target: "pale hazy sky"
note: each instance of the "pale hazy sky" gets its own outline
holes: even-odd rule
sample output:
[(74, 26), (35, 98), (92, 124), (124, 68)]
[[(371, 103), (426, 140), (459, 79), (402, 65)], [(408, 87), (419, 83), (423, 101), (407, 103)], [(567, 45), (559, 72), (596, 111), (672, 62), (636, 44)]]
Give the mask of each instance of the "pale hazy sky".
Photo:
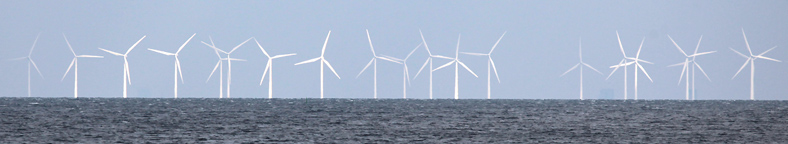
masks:
[[(212, 37), (218, 47), (227, 51), (249, 37), (256, 37), (270, 54), (299, 53), (295, 56), (279, 59), (274, 62), (274, 96), (278, 98), (319, 98), (319, 63), (292, 66), (298, 62), (319, 56), (327, 31), (332, 30), (325, 55), (343, 79), (338, 79), (325, 69), (326, 98), (372, 98), (372, 73), (366, 73), (355, 79), (358, 73), (372, 57), (364, 30), (369, 29), (377, 53), (403, 58), (421, 41), (418, 31), (422, 30), (433, 53), (453, 57), (458, 35), (462, 34), (460, 51), (487, 52), (504, 31), (509, 31), (492, 54), (502, 81), (492, 83), (492, 97), (511, 99), (578, 99), (578, 72), (572, 72), (563, 77), (558, 76), (577, 63), (578, 41), (582, 38), (584, 61), (603, 72), (599, 75), (587, 68), (584, 72), (585, 98), (598, 98), (602, 90), (613, 90), (614, 98), (623, 99), (623, 71), (616, 72), (608, 81), (604, 79), (613, 70), (607, 67), (616, 64), (622, 57), (616, 37), (618, 31), (627, 54), (634, 55), (641, 39), (646, 37), (640, 58), (656, 63), (644, 65), (654, 83), (640, 74), (639, 95), (640, 99), (684, 99), (684, 83), (678, 84), (681, 67), (665, 67), (683, 61), (683, 56), (667, 38), (668, 33), (686, 51), (693, 51), (699, 37), (703, 36), (699, 51), (718, 51), (713, 54), (701, 56), (698, 60), (712, 81), (697, 73), (698, 99), (749, 99), (749, 66), (736, 79), (730, 79), (746, 60), (727, 48), (747, 52), (741, 30), (746, 32), (754, 54), (778, 46), (765, 56), (788, 61), (788, 19), (787, 1), (392, 1), (66, 1), (5, 1), (0, 8), (0, 60), (0, 96), (26, 96), (26, 61), (6, 61), (27, 54), (37, 33), (42, 33), (32, 56), (42, 71), (44, 80), (33, 72), (32, 83), (33, 97), (73, 97), (73, 70), (64, 81), (60, 81), (72, 57), (61, 34), (65, 33), (78, 54), (103, 55), (104, 59), (80, 59), (80, 97), (120, 97), (122, 90), (123, 58), (100, 51), (98, 47), (121, 52), (125, 51), (143, 35), (148, 35), (129, 55), (132, 83), (129, 87), (129, 97), (172, 97), (173, 75), (173, 58), (145, 50), (151, 48), (174, 52), (192, 33), (198, 33), (180, 55), (185, 83), (180, 85), (179, 97), (218, 97), (218, 77), (206, 81), (217, 60), (213, 51), (199, 42)], [(249, 61), (233, 63), (232, 97), (257, 98), (267, 97), (267, 82), (258, 86), (267, 59), (254, 43), (247, 43), (232, 55)], [(756, 99), (788, 99), (788, 64), (758, 59), (756, 63)], [(486, 99), (486, 58), (460, 55), (460, 59), (479, 75), (477, 79), (467, 72), (460, 71), (460, 98)], [(378, 89), (380, 98), (402, 98), (402, 66), (382, 61), (378, 65)], [(434, 88), (436, 98), (453, 98), (454, 75), (451, 69), (435, 71)], [(428, 77), (421, 75), (408, 88), (408, 98), (428, 98)], [(421, 48), (408, 60), (411, 76), (415, 75), (428, 56)], [(633, 96), (633, 67), (629, 67), (629, 94)], [(435, 67), (449, 61), (437, 59)]]

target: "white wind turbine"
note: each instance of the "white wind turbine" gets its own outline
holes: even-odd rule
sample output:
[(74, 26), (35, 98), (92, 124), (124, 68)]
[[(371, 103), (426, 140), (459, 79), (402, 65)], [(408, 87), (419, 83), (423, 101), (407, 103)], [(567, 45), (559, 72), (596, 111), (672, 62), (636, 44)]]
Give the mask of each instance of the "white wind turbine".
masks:
[(491, 66), (495, 74), (497, 79), (500, 84), (500, 79), (493, 61), (491, 57), (491, 55), (493, 51), (497, 45), (506, 33), (506, 31), (505, 31), (495, 44), (494, 44), (489, 53), (483, 54), (485, 53), (477, 53), (461, 52), (464, 54), (478, 56), (486, 56), (488, 57), (487, 68), (488, 71), (487, 76), (487, 99), (489, 99), (491, 98), (490, 85), (490, 74), (491, 76), (490, 70)]
[(357, 78), (371, 65), (373, 65), (373, 96), (376, 100), (377, 98), (377, 59), (380, 59), (392, 62), (399, 64), (403, 64), (402, 63), (388, 58), (386, 57), (379, 56), (376, 54), (370, 38), (368, 30), (366, 30), (370, 46), (371, 52), (372, 50), (373, 57), (370, 61), (359, 73), (356, 77)]
[(44, 78), (42, 74), (39, 69), (35, 63), (31, 58), (33, 49), (34, 49), (38, 39), (40, 35), (40, 33), (39, 33), (34, 41), (33, 45), (30, 50), (28, 55), (25, 57), (23, 57), (12, 59), (13, 61), (26, 59), (28, 62), (28, 78), (27, 76), (28, 84), (28, 97), (32, 96), (31, 95), (31, 79), (30, 72), (31, 72), (30, 68), (31, 64), (37, 71), (43, 80), (43, 78)]
[(324, 75), (324, 64), (339, 78), (337, 79), (341, 79), (334, 69), (330, 64), (329, 61), (325, 60), (324, 56), (326, 47), (331, 31), (329, 29), (329, 31), (323, 46), (322, 49), (321, 56), (316, 58), (311, 59), (294, 64), (294, 65), (298, 65), (310, 63), (320, 60), (320, 94), (321, 99), (324, 98), (323, 91), (324, 91), (323, 87)]
[(424, 44), (425, 43), (420, 43), (417, 47), (412, 50), (405, 58), (406, 59), (401, 59), (389, 56), (383, 56), (390, 59), (402, 62), (403, 68), (403, 99), (407, 99), (407, 86), (410, 85), (410, 79), (409, 72), (407, 64), (407, 60), (420, 46)]
[(693, 54), (692, 55), (688, 55), (684, 52), (682, 48), (680, 48), (676, 42), (668, 35), (669, 38), (674, 45), (679, 49), (682, 54), (686, 56), (685, 61), (680, 63), (674, 64), (667, 67), (670, 67), (682, 65), (683, 65), (682, 73), (678, 83), (679, 85), (684, 76), (686, 71), (687, 78), (686, 81), (686, 86), (685, 99), (688, 100), (690, 99), (689, 89), (690, 81), (689, 83), (690, 76), (689, 67), (692, 67), (692, 87), (693, 91), (691, 100), (695, 100), (695, 67), (696, 67), (705, 75), (710, 82), (711, 80), (705, 72), (696, 61), (696, 56), (698, 56), (713, 53), (717, 51), (713, 51), (698, 53), (699, 46), (702, 39), (702, 35), (700, 38)]
[(175, 57), (174, 68), (174, 98), (177, 98), (178, 96), (178, 83), (177, 83), (179, 75), (181, 78), (181, 82), (183, 83), (182, 71), (181, 68), (179, 58), (178, 60), (179, 53), (185, 46), (196, 34), (195, 32), (186, 42), (182, 44), (182, 46), (178, 48), (178, 50), (174, 53), (167, 52), (159, 50), (148, 48), (148, 50), (162, 54)]
[(268, 54), (255, 38), (255, 41), (258, 46), (262, 51), (268, 59), (268, 61), (260, 82), (260, 84), (261, 86), (265, 78), (265, 77), (267, 73), (269, 78), (268, 91), (268, 98), (271, 99), (272, 97), (273, 91), (272, 86), (273, 88), (273, 76), (272, 78), (273, 72), (273, 61), (274, 59), (286, 57), (296, 55), (296, 53), (295, 53), (276, 55), (272, 57)]
[(745, 67), (749, 64), (750, 64), (751, 70), (751, 84), (750, 99), (754, 101), (754, 69), (755, 71), (754, 64), (754, 60), (759, 59), (764, 59), (777, 62), (782, 62), (779, 60), (775, 59), (763, 56), (763, 55), (777, 47), (775, 46), (765, 51), (758, 55), (753, 55), (752, 51), (750, 47), (743, 29), (742, 30), (743, 36), (750, 56), (747, 56), (731, 48), (730, 49), (738, 54), (743, 57), (747, 58), (747, 60), (732, 78), (732, 79), (736, 77), (742, 70)]
[[(579, 53), (579, 58), (580, 62), (571, 68), (561, 75), (562, 76), (575, 69), (580, 66), (579, 73), (580, 75), (580, 99), (582, 100), (584, 99), (583, 94), (583, 67), (584, 66), (589, 68), (595, 71), (600, 74), (602, 74), (602, 73), (588, 64), (584, 62), (583, 63), (582, 54), (582, 43), (580, 40)], [(581, 66), (580, 67), (581, 63), (583, 66)]]
[[(634, 79), (635, 85), (635, 100), (639, 99), (638, 98), (637, 94), (638, 74), (638, 68), (640, 68), (643, 73), (648, 77), (651, 82), (653, 82), (653, 81), (647, 73), (639, 62), (645, 62), (643, 63), (653, 64), (653, 63), (640, 59), (639, 60), (639, 55), (642, 48), (643, 43), (645, 39), (645, 37), (643, 38), (636, 54), (636, 58), (628, 57), (627, 57), (622, 45), (621, 42), (618, 32), (616, 31), (618, 41), (620, 46), (620, 50), (621, 50), (624, 57), (620, 63), (616, 65), (610, 66), (610, 68), (616, 68), (611, 72), (610, 76), (611, 75), (620, 67), (625, 67), (625, 95), (625, 99), (627, 99), (626, 89), (626, 66), (633, 64), (635, 65), (635, 81)], [(629, 63), (628, 60), (632, 60)], [(609, 75), (608, 78), (610, 77)]]
[(429, 49), (425, 39), (424, 40), (423, 33), (420, 31), (422, 30), (419, 30), (422, 41), (429, 56), (423, 65), (416, 74), (413, 79), (415, 79), (425, 67), (429, 64), (429, 83), (429, 98), (432, 99), (433, 99), (433, 92), (432, 87), (433, 83), (432, 79), (433, 67), (433, 58), (441, 58), (450, 60), (454, 60), (453, 59), (445, 56), (437, 55), (432, 55), (430, 50)]
[(470, 69), (463, 63), (458, 59), (459, 53), (459, 47), (461, 35), (459, 36), (458, 37), (458, 41), (456, 49), (455, 57), (451, 59), (453, 60), (452, 61), (441, 66), (431, 71), (435, 71), (440, 69), (451, 65), (455, 63), (458, 63), (456, 64), (455, 65), (455, 84), (454, 97), (455, 99), (459, 99), (458, 84), (458, 77), (459, 65), (461, 65), (472, 74), (476, 77), (478, 78), (478, 76)]
[(147, 36), (144, 36), (133, 45), (129, 48), (125, 54), (122, 54), (108, 50), (101, 48), (97, 48), (99, 49), (114, 55), (118, 56), (122, 56), (124, 60), (124, 71), (123, 92), (123, 98), (127, 98), (127, 84), (130, 85), (131, 83), (130, 76), (129, 67), (128, 63), (127, 58), (128, 53), (136, 47), (138, 43), (139, 43)]
[[(227, 98), (230, 98), (231, 75), (231, 61), (247, 61), (243, 59), (241, 59), (231, 58), (230, 56), (232, 52), (233, 52), (243, 45), (249, 41), (255, 37), (253, 37), (246, 40), (235, 47), (229, 52), (224, 51), (216, 47), (214, 46), (216, 45), (210, 45), (202, 41), (200, 42), (219, 52), (221, 52), (227, 55), (227, 58), (219, 59), (221, 60), (219, 61), (224, 60), (228, 61), (228, 70), (227, 89)], [(217, 67), (215, 67), (214, 72), (216, 68)], [(213, 73), (212, 71), (211, 76)], [(219, 64), (216, 65), (219, 66)], [(211, 77), (210, 75), (209, 78)]]
[(74, 98), (78, 98), (78, 58), (103, 58), (103, 56), (85, 55), (76, 55), (76, 54), (70, 44), (65, 35), (63, 34), (65, 40), (70, 50), (74, 56), (70, 65), (69, 66), (69, 67), (62, 78), (61, 81), (63, 81), (65, 77), (71, 69), (73, 65), (75, 71), (74, 74)]
[[(220, 71), (219, 77), (220, 77), (218, 81), (219, 81), (219, 98), (223, 98), (223, 60), (224, 60), (218, 52), (218, 50), (214, 49), (213, 49), (219, 60), (218, 61), (208, 78), (207, 77), (206, 83), (207, 83), (215, 72), (218, 67)], [(209, 46), (211, 48), (216, 46), (209, 35), (209, 39), (211, 43)], [(207, 43), (203, 42), (202, 42), (203, 44), (208, 45)]]

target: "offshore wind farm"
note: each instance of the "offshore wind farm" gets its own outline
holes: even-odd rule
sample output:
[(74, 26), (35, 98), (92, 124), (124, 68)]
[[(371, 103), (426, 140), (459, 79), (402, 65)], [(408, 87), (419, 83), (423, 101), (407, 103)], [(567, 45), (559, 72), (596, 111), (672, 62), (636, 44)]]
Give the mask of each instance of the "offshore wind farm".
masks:
[(781, 60), (787, 59), (788, 32), (780, 17), (788, 17), (784, 1), (690, 1), (672, 2), (650, 1), (614, 2), (578, 1), (572, 4), (548, 1), (411, 1), (324, 1), (307, 3), (302, 1), (177, 1), (147, 2), (99, 1), (55, 2), (43, 4), (15, 0), (2, 7), (5, 31), (0, 34), (0, 121), (0, 140), (21, 143), (398, 143), (763, 143), (785, 141), (788, 103), (788, 65)]

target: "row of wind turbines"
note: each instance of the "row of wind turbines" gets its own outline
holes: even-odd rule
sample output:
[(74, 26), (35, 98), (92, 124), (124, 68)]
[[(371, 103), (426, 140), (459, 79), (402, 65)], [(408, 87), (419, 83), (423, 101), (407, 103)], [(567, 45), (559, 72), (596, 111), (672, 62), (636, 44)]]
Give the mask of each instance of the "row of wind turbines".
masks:
[[(503, 33), (487, 53), (461, 52), (459, 50), (461, 35), (458, 36), (454, 57), (432, 54), (421, 30), (419, 30), (422, 42), (403, 58), (399, 58), (376, 53), (368, 30), (366, 30), (368, 40), (372, 54), (372, 58), (356, 77), (356, 79), (372, 65), (373, 81), (373, 97), (377, 99), (377, 66), (378, 60), (399, 64), (403, 66), (403, 98), (407, 98), (407, 89), (411, 79), (417, 78), (420, 74), (429, 65), (428, 71), (429, 75), (429, 98), (433, 99), (432, 80), (432, 72), (454, 65), (455, 71), (454, 98), (459, 100), (459, 67), (461, 66), (475, 77), (479, 76), (459, 59), (459, 54), (487, 57), (487, 99), (491, 98), (490, 86), (492, 73), (496, 75), (496, 79), (500, 84), (500, 78), (491, 55), (501, 40), (507, 32)], [(232, 61), (247, 61), (243, 59), (232, 58), (231, 54), (249, 41), (254, 40), (268, 60), (260, 82), (260, 86), (268, 76), (268, 98), (273, 98), (273, 60), (296, 55), (296, 53), (270, 55), (254, 37), (247, 39), (233, 48), (228, 52), (216, 47), (209, 36), (210, 44), (203, 41), (200, 42), (215, 51), (218, 59), (217, 63), (206, 81), (207, 83), (219, 68), (219, 98), (230, 97), (230, 90), (232, 75)], [(692, 79), (692, 90), (695, 86), (695, 71), (696, 67), (710, 82), (711, 80), (696, 60), (697, 56), (715, 53), (716, 51), (698, 52), (702, 36), (700, 38), (693, 53), (688, 55), (668, 34), (669, 39), (685, 57), (685, 61), (667, 67), (683, 66), (679, 81), (679, 85), (683, 79), (686, 84), (685, 100), (695, 99), (695, 93), (690, 94), (690, 79)], [(642, 72), (652, 83), (653, 81), (644, 68), (641, 63), (652, 64), (654, 63), (639, 58), (645, 37), (642, 40), (637, 52), (633, 58), (625, 53), (618, 31), (616, 31), (619, 47), (623, 55), (619, 63), (608, 67), (613, 69), (606, 79), (610, 78), (617, 70), (623, 67), (624, 71), (624, 99), (628, 99), (627, 90), (627, 70), (630, 65), (635, 66), (634, 91), (634, 99), (637, 101), (638, 73)], [(764, 59), (777, 62), (782, 61), (762, 56), (777, 47), (775, 46), (757, 55), (753, 54), (743, 29), (742, 33), (750, 56), (730, 48), (734, 52), (747, 59), (742, 66), (733, 77), (734, 78), (749, 64), (751, 68), (751, 76), (750, 99), (754, 99), (754, 63), (756, 59)], [(324, 42), (320, 56), (293, 64), (298, 65), (320, 62), (320, 98), (324, 98), (323, 92), (324, 88), (324, 67), (328, 67), (338, 79), (342, 79), (325, 57), (325, 52), (331, 32), (329, 31)], [(178, 81), (183, 82), (182, 71), (178, 57), (180, 52), (194, 37), (196, 32), (184, 42), (174, 53), (156, 49), (148, 48), (150, 51), (175, 58), (174, 64), (174, 97), (178, 98)], [(83, 58), (103, 58), (103, 56), (89, 55), (77, 55), (64, 33), (63, 38), (74, 56), (61, 81), (66, 78), (73, 66), (74, 72), (74, 97), (78, 98), (78, 59)], [(143, 36), (124, 53), (120, 53), (102, 48), (99, 49), (113, 55), (123, 57), (124, 61), (123, 98), (127, 98), (127, 85), (131, 84), (130, 68), (127, 60), (128, 54), (147, 36)], [(413, 53), (423, 46), (427, 53), (428, 57), (415, 76), (411, 78), (409, 72), (407, 61)], [(602, 74), (599, 70), (584, 62), (582, 58), (582, 40), (579, 40), (579, 62), (561, 75), (565, 75), (579, 67), (580, 81), (580, 99), (584, 99), (583, 94), (583, 68), (589, 68), (597, 73)], [(43, 76), (31, 56), (37, 42), (39, 34), (29, 52), (28, 56), (11, 60), (28, 60), (28, 97), (31, 93), (30, 84), (31, 64), (43, 79)], [(433, 58), (445, 59), (451, 61), (437, 67), (433, 67)], [(223, 87), (224, 83), (224, 73), (223, 66), (226, 60), (227, 66), (227, 85), (226, 92)]]

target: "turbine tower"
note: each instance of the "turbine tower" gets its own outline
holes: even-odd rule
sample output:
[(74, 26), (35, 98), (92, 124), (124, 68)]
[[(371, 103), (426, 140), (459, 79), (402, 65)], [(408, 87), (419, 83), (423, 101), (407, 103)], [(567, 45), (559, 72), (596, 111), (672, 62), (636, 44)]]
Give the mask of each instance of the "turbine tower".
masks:
[(497, 79), (500, 84), (500, 79), (493, 61), (491, 57), (491, 55), (493, 51), (497, 45), (506, 33), (506, 31), (505, 31), (495, 44), (494, 44), (489, 53), (483, 54), (485, 53), (479, 53), (461, 52), (464, 54), (478, 56), (484, 56), (488, 57), (487, 68), (487, 99), (489, 99), (491, 98), (490, 85), (490, 74), (491, 76), (490, 70), (491, 66), (495, 74)]
[(114, 55), (118, 56), (122, 56), (124, 60), (124, 72), (123, 91), (123, 98), (127, 98), (127, 84), (130, 85), (131, 83), (130, 77), (129, 66), (127, 59), (127, 57), (128, 53), (136, 47), (138, 43), (139, 43), (147, 36), (144, 36), (133, 45), (128, 49), (126, 53), (122, 54), (112, 51), (101, 48), (97, 48), (99, 49)]
[(174, 68), (174, 98), (177, 98), (178, 96), (178, 83), (177, 83), (179, 75), (181, 78), (181, 82), (183, 83), (182, 71), (181, 68), (179, 58), (178, 60), (179, 53), (185, 46), (196, 34), (195, 32), (185, 43), (183, 43), (181, 47), (174, 53), (167, 52), (159, 50), (148, 48), (148, 50), (159, 53), (165, 55), (169, 56), (173, 56), (175, 57)]
[(74, 56), (70, 65), (69, 66), (69, 67), (62, 78), (61, 81), (63, 81), (67, 74), (68, 74), (72, 67), (73, 66), (75, 71), (74, 74), (74, 98), (78, 98), (78, 58), (103, 58), (103, 56), (85, 55), (76, 55), (68, 40), (64, 34), (63, 35), (65, 40), (70, 50)]
[(31, 76), (30, 72), (31, 72), (30, 68), (31, 64), (36, 70), (38, 72), (42, 79), (44, 78), (42, 74), (39, 69), (35, 63), (31, 58), (33, 50), (34, 49), (38, 39), (40, 35), (40, 33), (39, 33), (34, 41), (34, 42), (30, 50), (28, 55), (26, 57), (22, 57), (13, 59), (10, 59), (14, 61), (26, 59), (28, 62), (28, 74), (27, 78), (28, 84), (27, 88), (28, 92), (28, 97), (31, 97)]
[(294, 65), (298, 65), (310, 63), (320, 60), (320, 95), (321, 99), (324, 98), (323, 92), (324, 90), (323, 86), (324, 76), (324, 65), (325, 65), (339, 78), (337, 79), (341, 79), (332, 66), (330, 65), (329, 61), (325, 60), (324, 56), (326, 47), (331, 31), (329, 30), (328, 34), (325, 41), (321, 52), (321, 56), (316, 58), (311, 59), (294, 64)]
[(750, 99), (754, 101), (754, 74), (755, 72), (754, 63), (756, 59), (764, 59), (777, 62), (782, 62), (779, 60), (775, 59), (763, 56), (763, 55), (776, 48), (776, 46), (769, 49), (765, 51), (758, 55), (753, 55), (752, 51), (750, 47), (743, 29), (742, 30), (743, 35), (746, 45), (746, 46), (750, 55), (748, 56), (745, 55), (731, 48), (730, 49), (735, 52), (739, 55), (747, 59), (740, 69), (737, 72), (732, 78), (732, 79), (736, 77), (742, 70), (745, 67), (749, 64), (750, 64), (751, 70), (751, 84)]
[(431, 71), (435, 71), (451, 65), (455, 63), (458, 63), (456, 64), (455, 65), (455, 84), (454, 97), (455, 99), (459, 99), (458, 84), (458, 77), (459, 65), (461, 65), (472, 74), (476, 77), (478, 78), (478, 76), (463, 63), (458, 59), (459, 53), (459, 47), (461, 35), (459, 36), (458, 37), (458, 41), (456, 49), (455, 57), (451, 59), (453, 60)]
[(686, 57), (684, 62), (675, 64), (669, 66), (667, 67), (672, 67), (681, 65), (683, 66), (682, 73), (678, 83), (679, 85), (684, 76), (686, 71), (687, 78), (686, 81), (686, 86), (685, 99), (688, 100), (690, 99), (689, 86), (690, 80), (689, 82), (690, 76), (689, 67), (692, 67), (692, 87), (693, 91), (691, 99), (695, 101), (695, 67), (697, 67), (704, 75), (710, 82), (711, 80), (705, 72), (696, 61), (696, 56), (698, 56), (713, 53), (717, 51), (713, 51), (698, 53), (699, 46), (703, 36), (701, 36), (694, 52), (692, 55), (688, 55), (684, 52), (682, 48), (680, 48), (676, 42), (668, 35), (668, 36), (671, 41), (684, 56)]
[(376, 54), (370, 38), (368, 30), (366, 30), (370, 46), (371, 52), (372, 50), (373, 57), (370, 61), (359, 73), (356, 77), (357, 78), (371, 65), (373, 65), (373, 96), (376, 100), (377, 98), (377, 59), (385, 60), (388, 61), (393, 62), (398, 64), (402, 64), (401, 62), (395, 61), (386, 57), (379, 56)]
[(432, 86), (433, 84), (432, 77), (434, 69), (433, 66), (433, 58), (440, 58), (449, 60), (453, 60), (454, 59), (445, 56), (437, 55), (432, 55), (424, 38), (423, 33), (419, 30), (422, 41), (429, 56), (425, 62), (414, 77), (413, 79), (415, 79), (425, 67), (429, 64), (429, 83), (429, 98), (432, 99), (433, 99), (433, 93)]
[[(219, 53), (219, 51), (215, 49), (213, 49), (218, 58), (218, 61), (208, 78), (207, 77), (206, 83), (207, 83), (215, 72), (217, 68), (218, 68), (220, 72), (219, 77), (220, 77), (218, 81), (219, 81), (219, 98), (223, 98), (223, 60), (224, 60)], [(215, 47), (215, 45), (210, 36), (209, 35), (209, 39), (211, 43), (209, 46), (211, 48)], [(201, 41), (203, 44), (208, 45), (207, 43)]]
[[(587, 67), (591, 69), (600, 74), (602, 74), (602, 73), (588, 64), (584, 62), (583, 63), (582, 54), (582, 41), (580, 41), (579, 52), (579, 58), (580, 62), (571, 68), (561, 75), (561, 77), (566, 74), (577, 68), (579, 66), (580, 66), (580, 70), (579, 68), (580, 80), (580, 99), (582, 100), (584, 99), (583, 94), (583, 67), (584, 66)], [(582, 65), (580, 64), (584, 65), (582, 66), (579, 65)]]
[(285, 54), (277, 55), (271, 57), (259, 43), (255, 37), (255, 41), (258, 46), (262, 51), (264, 55), (268, 58), (268, 61), (260, 82), (261, 86), (265, 78), (265, 77), (267, 73), (269, 78), (268, 91), (268, 98), (272, 100), (273, 88), (272, 90), (273, 84), (273, 76), (272, 78), (273, 72), (273, 61), (274, 59), (286, 57), (296, 55), (296, 53)]
[(425, 43), (420, 43), (417, 47), (412, 50), (405, 58), (406, 59), (401, 59), (385, 55), (383, 56), (393, 60), (402, 62), (403, 68), (403, 99), (407, 99), (407, 86), (411, 85), (410, 84), (410, 79), (409, 72), (407, 64), (407, 59), (420, 47)]
[(208, 45), (207, 43), (203, 42), (202, 43), (210, 47), (219, 52), (221, 52), (227, 55), (227, 58), (220, 59), (228, 61), (228, 69), (227, 88), (227, 98), (230, 98), (230, 94), (231, 78), (231, 61), (247, 61), (243, 59), (241, 59), (231, 58), (231, 53), (232, 53), (240, 47), (249, 41), (255, 37), (253, 37), (246, 40), (235, 47), (229, 52), (224, 51), (218, 48), (213, 45)]

